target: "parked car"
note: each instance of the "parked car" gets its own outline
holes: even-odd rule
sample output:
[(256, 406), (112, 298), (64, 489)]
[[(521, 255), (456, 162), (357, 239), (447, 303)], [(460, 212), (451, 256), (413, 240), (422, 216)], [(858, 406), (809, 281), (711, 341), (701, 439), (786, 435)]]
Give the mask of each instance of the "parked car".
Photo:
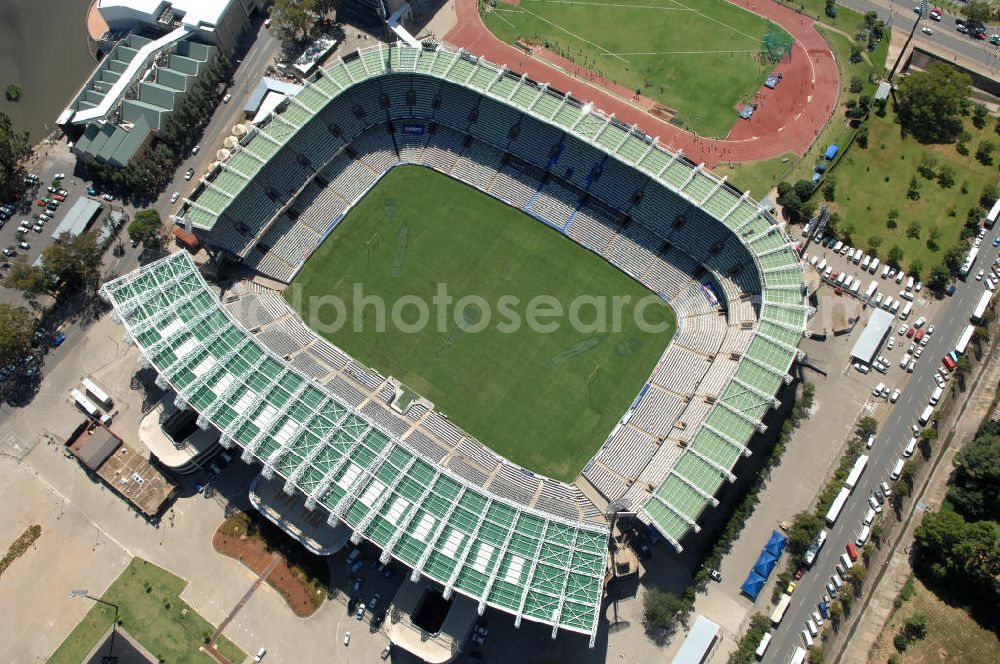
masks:
[(176, 203), (176, 202), (180, 196), (180, 192), (174, 192), (171, 197), (170, 202), (172, 203)]
[(103, 194), (102, 198), (107, 201), (112, 201), (116, 199), (113, 195), (106, 193), (107, 194)]
[(185, 173), (184, 179), (187, 180), (191, 180), (192, 177), (194, 173), (194, 169), (189, 167)]
[(57, 173), (53, 175), (53, 179), (56, 180), (60, 180), (65, 178), (67, 174), (63, 173)]

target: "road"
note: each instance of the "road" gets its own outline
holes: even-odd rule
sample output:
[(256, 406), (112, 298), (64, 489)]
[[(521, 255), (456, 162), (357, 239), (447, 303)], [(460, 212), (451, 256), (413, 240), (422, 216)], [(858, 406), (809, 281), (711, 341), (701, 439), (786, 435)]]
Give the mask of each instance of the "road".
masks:
[[(933, 374), (940, 366), (940, 358), (953, 349), (959, 337), (969, 323), (969, 318), (984, 290), (984, 282), (974, 280), (975, 273), (982, 268), (987, 269), (999, 252), (990, 245), (998, 230), (987, 230), (976, 265), (967, 281), (957, 281), (955, 294), (943, 302), (934, 319), (928, 322), (936, 328), (921, 358), (896, 402), (880, 427), (874, 447), (868, 451), (869, 463), (834, 526), (827, 529), (828, 537), (813, 566), (798, 583), (780, 627), (776, 628), (764, 661), (780, 664), (788, 662), (796, 646), (804, 646), (801, 634), (810, 613), (816, 609), (826, 591), (825, 586), (847, 544), (855, 540), (869, 506), (867, 500), (882, 480), (891, 483), (888, 476), (912, 435), (911, 426), (925, 407), (934, 388)], [(891, 333), (900, 344), (895, 328)]]
[[(935, 52), (944, 49), (981, 63), (988, 67), (1000, 67), (1000, 52), (996, 46), (990, 45), (988, 41), (980, 41), (958, 32), (955, 28), (955, 15), (946, 13), (939, 23), (928, 18), (922, 19), (920, 26), (931, 28), (933, 35), (927, 35), (918, 30), (914, 37), (914, 43)], [(912, 10), (915, 3), (910, 0), (838, 0), (838, 4), (861, 13), (875, 11), (881, 19), (891, 24), (892, 30), (909, 34), (918, 15)], [(1000, 31), (996, 26), (988, 26), (988, 34)], [(933, 7), (934, 3), (930, 1), (927, 8)], [(888, 61), (887, 68), (891, 68), (893, 63)]]

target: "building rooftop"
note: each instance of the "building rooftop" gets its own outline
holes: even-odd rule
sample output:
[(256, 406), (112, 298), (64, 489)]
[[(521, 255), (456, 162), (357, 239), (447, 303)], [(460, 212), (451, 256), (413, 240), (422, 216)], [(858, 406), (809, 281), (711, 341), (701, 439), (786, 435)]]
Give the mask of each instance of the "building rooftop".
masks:
[(67, 232), (77, 236), (83, 233), (91, 223), (101, 208), (101, 202), (86, 196), (80, 196), (52, 232), (52, 237), (57, 238)]
[(162, 0), (98, 0), (98, 11), (113, 8), (124, 8), (150, 17), (150, 22), (154, 22), (162, 15), (166, 5), (170, 5), (176, 18), (180, 18), (183, 25), (194, 27), (205, 24), (214, 26), (218, 24), (226, 10), (234, 0), (173, 0), (169, 2)]
[(881, 309), (875, 308), (865, 328), (852, 349), (851, 356), (865, 363), (871, 363), (883, 341), (887, 333), (891, 328), (895, 319), (894, 315)]

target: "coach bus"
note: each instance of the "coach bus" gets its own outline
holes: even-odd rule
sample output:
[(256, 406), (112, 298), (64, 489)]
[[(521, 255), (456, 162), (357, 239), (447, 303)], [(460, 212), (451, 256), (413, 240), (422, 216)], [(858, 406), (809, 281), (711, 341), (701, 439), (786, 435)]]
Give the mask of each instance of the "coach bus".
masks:
[(955, 348), (955, 352), (960, 355), (964, 353), (974, 333), (974, 326), (970, 325), (969, 324), (962, 334)]
[(97, 419), (101, 413), (94, 403), (78, 390), (74, 389), (71, 394), (78, 407), (85, 412), (92, 418)]
[(791, 594), (783, 593), (776, 607), (771, 616), (772, 623), (776, 626), (780, 623), (789, 606), (791, 599)]
[(797, 646), (790, 659), (789, 660), (789, 664), (802, 664), (804, 663), (807, 652), (803, 647)]
[(84, 377), (82, 383), (87, 395), (90, 397), (100, 405), (106, 409), (112, 408), (113, 403), (112, 399), (95, 383), (89, 378)]
[(998, 199), (993, 205), (985, 220), (985, 226), (988, 228), (992, 228), (1000, 215), (1000, 199)]
[(980, 322), (986, 311), (991, 301), (993, 294), (990, 290), (984, 290), (978, 303), (973, 312), (971, 319), (975, 322)]
[(803, 561), (806, 566), (811, 566), (827, 538), (827, 532), (824, 528), (811, 543), (803, 557)]
[(827, 513), (825, 518), (827, 525), (832, 527), (836, 521), (846, 502), (850, 495), (851, 490), (849, 488), (843, 487), (840, 492), (834, 500), (830, 508)]
[(860, 455), (857, 459), (852, 469), (844, 482), (844, 486), (852, 491), (866, 467), (869, 457), (866, 455)]
[(975, 263), (979, 250), (977, 246), (970, 249), (970, 250), (966, 258), (959, 271), (959, 276), (966, 279)]

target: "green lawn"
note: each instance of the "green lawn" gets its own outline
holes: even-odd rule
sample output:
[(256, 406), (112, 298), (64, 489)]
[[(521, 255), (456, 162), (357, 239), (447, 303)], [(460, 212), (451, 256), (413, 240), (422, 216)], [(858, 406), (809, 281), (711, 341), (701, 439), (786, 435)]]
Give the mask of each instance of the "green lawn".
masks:
[(742, 191), (750, 191), (752, 197), (758, 200), (763, 199), (770, 190), (779, 182), (787, 179), (787, 175), (798, 163), (800, 159), (794, 152), (770, 159), (749, 162), (733, 163), (726, 162), (718, 164), (713, 170), (718, 176), (726, 176), (730, 182)]
[[(145, 648), (161, 661), (179, 664), (188, 663), (209, 664), (215, 660), (198, 650), (214, 630), (213, 626), (190, 608), (179, 596), (187, 584), (184, 580), (153, 564), (135, 557), (130, 564), (101, 597), (105, 601), (119, 606), (118, 618), (122, 627)], [(114, 618), (114, 608), (85, 598), (76, 601), (93, 603), (93, 607), (64, 641), (49, 660), (49, 664), (80, 664), (111, 626)], [(247, 656), (222, 635), (217, 642), (220, 652), (232, 662), (243, 662)]]
[[(645, 309), (645, 320), (664, 324), (666, 332), (640, 331), (634, 316), (636, 301), (650, 295), (648, 290), (594, 254), (527, 215), (443, 175), (421, 167), (402, 167), (394, 169), (363, 199), (312, 256), (285, 295), (309, 325), (356, 358), (384, 374), (391, 375), (429, 399), (460, 426), (515, 463), (562, 480), (571, 481), (604, 440), (639, 391), (675, 330), (675, 314), (661, 299)], [(544, 334), (527, 326), (530, 299), (540, 295), (552, 296), (568, 313), (571, 301), (581, 296), (631, 298), (622, 311), (620, 330), (615, 332), (609, 302), (606, 329), (572, 329), (569, 317), (556, 318), (559, 330)], [(353, 297), (355, 283), (362, 285), (364, 294), (382, 296), (389, 321), (393, 307), (404, 296), (416, 296), (428, 305), (429, 321), (420, 331), (409, 333), (390, 323), (377, 333), (375, 305), (364, 306), (361, 331), (355, 331)], [(335, 330), (326, 328), (338, 317), (334, 307), (326, 307), (318, 318), (309, 314), (310, 296), (336, 296), (346, 303), (346, 324)], [(439, 308), (433, 299), (441, 283), (457, 304), (465, 295), (484, 298), (479, 304), (458, 309), (453, 303), (439, 322)], [(418, 308), (411, 304), (400, 310), (404, 325), (417, 322)], [(594, 306), (583, 306), (577, 318), (588, 324), (596, 319)], [(502, 299), (524, 324), (515, 327)]]
[[(914, 261), (920, 261), (925, 279), (932, 267), (941, 263), (946, 250), (957, 243), (969, 208), (975, 206), (985, 185), (996, 180), (997, 165), (983, 166), (971, 156), (959, 156), (954, 145), (924, 145), (911, 138), (903, 138), (890, 109), (884, 118), (872, 115), (869, 121), (869, 147), (865, 151), (854, 145), (833, 172), (836, 183), (836, 199), (831, 208), (840, 212), (843, 220), (839, 229), (849, 229), (857, 246), (868, 248), (872, 236), (880, 238), (879, 256), (885, 258), (893, 245), (898, 245), (904, 252), (903, 267), (908, 269)], [(916, 170), (924, 153), (936, 155), (939, 165), (950, 165), (955, 171), (955, 185), (944, 189), (936, 181), (924, 179)], [(968, 144), (973, 155), (981, 140), (989, 139), (997, 142), (991, 119), (981, 132), (968, 123), (967, 128), (974, 138)], [(919, 200), (911, 200), (906, 194), (913, 175), (921, 185)], [(890, 229), (886, 222), (889, 210), (894, 208), (900, 213), (896, 228)], [(913, 221), (920, 225), (919, 237), (909, 238), (906, 232)], [(936, 250), (929, 246), (932, 229), (937, 229)]]
[(704, 136), (725, 137), (737, 119), (737, 105), (757, 91), (772, 68), (754, 61), (770, 22), (724, 0), (632, 0), (628, 2), (609, 0), (580, 1), (522, 0), (518, 6), (498, 2), (495, 10), (483, 12), (484, 23), (500, 39), (509, 43), (521, 38), (537, 44), (548, 43), (549, 49), (632, 90), (640, 89), (643, 94), (677, 111), (677, 121)]

